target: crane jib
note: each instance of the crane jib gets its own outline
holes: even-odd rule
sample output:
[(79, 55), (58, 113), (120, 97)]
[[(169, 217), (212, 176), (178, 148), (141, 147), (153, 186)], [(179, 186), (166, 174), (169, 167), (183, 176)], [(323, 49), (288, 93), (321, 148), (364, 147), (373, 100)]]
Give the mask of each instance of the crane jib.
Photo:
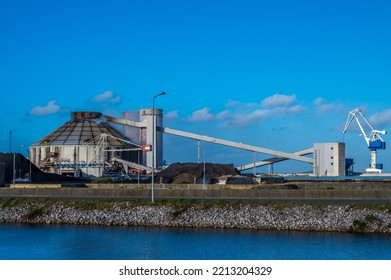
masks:
[[(369, 167), (364, 171), (367, 173), (381, 173), (383, 168), (383, 164), (377, 163), (377, 150), (382, 150), (386, 149), (386, 143), (379, 134), (386, 135), (387, 131), (385, 130), (375, 130), (368, 120), (366, 118), (359, 108), (355, 108), (357, 109), (351, 111), (348, 116), (343, 133), (345, 133), (352, 122), (354, 118), (355, 119), (363, 137), (368, 147), (371, 151), (371, 162)], [(370, 128), (370, 132), (371, 133), (367, 134), (364, 129), (363, 124), (365, 124)], [(363, 123), (360, 122), (359, 117), (362, 119)]]

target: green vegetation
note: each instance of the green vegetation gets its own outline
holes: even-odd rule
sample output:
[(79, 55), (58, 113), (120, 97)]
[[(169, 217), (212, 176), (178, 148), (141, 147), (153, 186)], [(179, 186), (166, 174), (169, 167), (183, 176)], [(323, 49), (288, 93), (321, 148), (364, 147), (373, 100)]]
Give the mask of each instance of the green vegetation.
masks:
[(14, 206), (17, 200), (14, 198), (10, 198), (12, 199), (2, 200), (1, 203), (1, 208), (5, 208)]
[(88, 201), (71, 201), (66, 203), (65, 205), (68, 206), (72, 207), (79, 210), (111, 210), (112, 208), (112, 202), (110, 201), (101, 201), (93, 200), (95, 201), (90, 200)]
[(102, 178), (99, 178), (92, 180), (92, 183), (101, 184), (110, 184), (108, 183), (112, 184), (113, 182), (113, 180), (109, 178), (105, 177), (100, 177)]
[(34, 208), (29, 212), (31, 213), (26, 214), (25, 219), (29, 220), (33, 220), (37, 217), (44, 214), (45, 210), (45, 207), (36, 207), (38, 208)]
[(349, 227), (349, 232), (364, 232), (367, 228), (367, 223), (363, 221), (359, 220), (355, 219), (357, 220), (354, 220), (352, 226)]
[[(185, 207), (193, 207), (197, 209), (206, 209), (210, 207), (225, 207), (229, 206), (235, 208), (249, 205), (253, 207), (264, 206), (272, 207), (277, 210), (282, 210), (300, 206), (310, 206), (314, 208), (319, 208), (331, 205), (337, 205), (345, 207), (345, 211), (348, 212), (355, 209), (365, 209), (387, 211), (391, 214), (391, 204), (341, 204), (297, 202), (290, 202), (250, 201), (234, 200), (230, 201), (222, 200), (209, 200), (189, 199), (167, 200), (157, 200), (153, 205), (150, 200), (65, 200), (43, 199), (24, 199), (10, 198), (8, 199), (0, 199), (0, 208), (4, 208), (13, 207), (21, 205), (27, 205), (38, 204), (47, 207), (55, 204), (73, 208), (80, 210), (112, 210), (114, 205), (123, 205), (127, 208), (130, 208), (140, 206), (166, 206), (181, 209)], [(372, 215), (368, 215), (365, 219), (366, 222), (375, 222), (378, 218)]]
[(365, 217), (365, 221), (370, 222), (368, 223), (376, 222), (380, 222), (380, 219), (377, 217), (371, 214), (370, 214)]
[[(389, 211), (387, 212), (391, 214), (391, 203), (387, 204), (377, 204), (373, 203), (375, 204), (340, 204), (342, 205), (349, 206), (345, 208), (347, 212), (353, 209), (365, 209), (372, 210)], [(328, 205), (330, 205), (329, 203)]]
[(22, 205), (29, 205), (40, 204), (46, 206), (54, 203), (55, 202), (49, 199), (34, 199), (32, 200), (24, 198), (22, 199), (12, 198), (8, 198), (10, 199), (0, 199), (0, 208), (3, 209), (12, 207), (16, 207)]
[(190, 206), (188, 205), (180, 208), (176, 208), (176, 210), (172, 213), (173, 217), (176, 217), (180, 215), (186, 211)]

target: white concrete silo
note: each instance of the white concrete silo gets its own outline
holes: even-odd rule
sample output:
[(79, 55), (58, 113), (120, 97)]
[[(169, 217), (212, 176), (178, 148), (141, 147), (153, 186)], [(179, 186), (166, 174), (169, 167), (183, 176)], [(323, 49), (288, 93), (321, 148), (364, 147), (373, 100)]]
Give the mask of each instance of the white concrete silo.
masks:
[(71, 112), (71, 120), (61, 126), (29, 147), (30, 160), (38, 167), (46, 172), (79, 177), (101, 176), (104, 168), (105, 162), (109, 162), (111, 158), (117, 157), (129, 160), (129, 158), (124, 158), (128, 153), (124, 152), (135, 147), (127, 137), (106, 122), (104, 116), (98, 112)]

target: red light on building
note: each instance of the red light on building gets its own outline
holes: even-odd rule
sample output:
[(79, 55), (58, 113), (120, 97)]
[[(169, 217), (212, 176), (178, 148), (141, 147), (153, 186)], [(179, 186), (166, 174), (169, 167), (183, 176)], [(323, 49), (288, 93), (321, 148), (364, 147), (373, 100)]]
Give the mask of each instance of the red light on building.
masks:
[(144, 144), (146, 145), (142, 145), (141, 148), (142, 151), (147, 152), (152, 151), (152, 145), (148, 144)]

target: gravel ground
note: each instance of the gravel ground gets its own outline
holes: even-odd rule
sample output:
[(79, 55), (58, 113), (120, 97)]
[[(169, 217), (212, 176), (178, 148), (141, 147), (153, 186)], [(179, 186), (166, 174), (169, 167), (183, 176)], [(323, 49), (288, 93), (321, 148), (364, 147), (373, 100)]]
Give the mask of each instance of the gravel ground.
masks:
[(129, 226), (178, 227), (213, 228), (228, 228), (251, 229), (318, 231), (351, 232), (380, 232), (391, 233), (391, 209), (371, 209), (346, 205), (295, 205), (282, 207), (277, 205), (202, 205), (164, 206), (136, 205), (126, 202), (110, 202), (102, 209), (83, 209), (79, 206), (64, 202), (29, 202), (24, 204), (10, 205), (3, 204), (0, 208), (0, 222), (7, 223), (30, 223), (63, 224), (106, 225)]

